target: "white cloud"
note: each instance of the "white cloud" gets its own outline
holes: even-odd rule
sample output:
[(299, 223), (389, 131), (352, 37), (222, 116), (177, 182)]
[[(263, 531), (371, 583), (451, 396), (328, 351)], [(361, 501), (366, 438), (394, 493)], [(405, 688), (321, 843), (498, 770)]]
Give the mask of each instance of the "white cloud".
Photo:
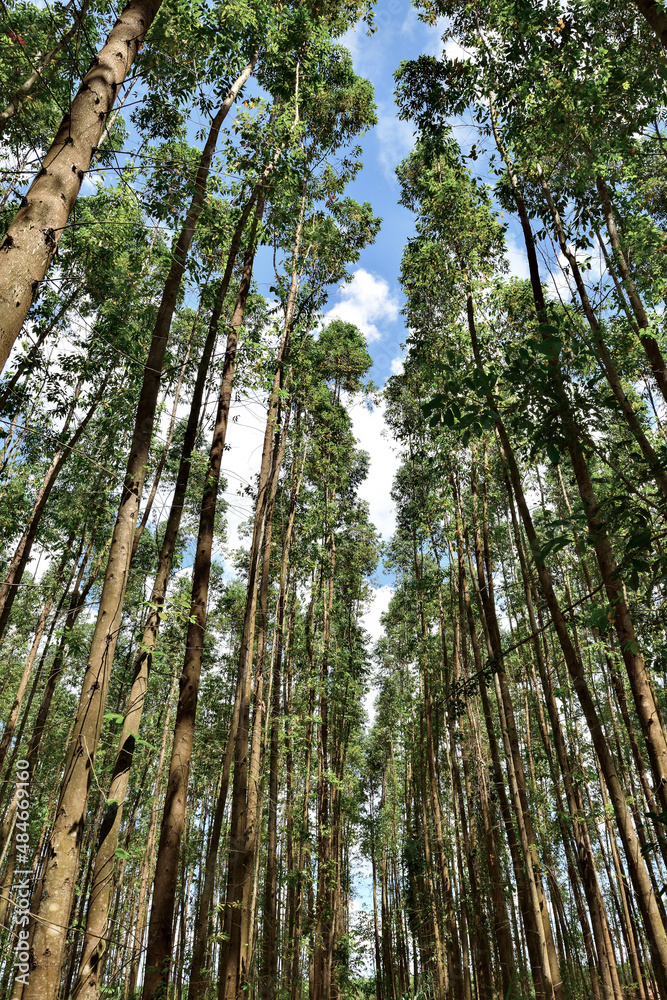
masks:
[(389, 604), (394, 594), (394, 588), (388, 585), (384, 585), (378, 588), (374, 588), (372, 601), (368, 610), (362, 617), (362, 625), (371, 636), (373, 642), (377, 641), (382, 635), (382, 627), (380, 623), (380, 617), (388, 610)]
[[(229, 556), (237, 549), (248, 545), (248, 540), (240, 537), (240, 528), (254, 513), (254, 498), (245, 492), (245, 487), (255, 485), (255, 479), (260, 467), (267, 411), (265, 402), (244, 395), (238, 400), (232, 399), (227, 436), (228, 449), (224, 454), (222, 464), (222, 475), (227, 479), (227, 489), (223, 495), (226, 503), (227, 539), (225, 549)], [(230, 558), (224, 558), (226, 568), (231, 571)]]
[(510, 275), (518, 278), (522, 280), (527, 280), (530, 276), (527, 256), (523, 244), (519, 244), (515, 239), (510, 236), (507, 240), (507, 256)]
[[(241, 537), (240, 528), (254, 514), (254, 498), (244, 490), (248, 485), (254, 488), (260, 465), (266, 419), (266, 400), (253, 395), (241, 394), (240, 398), (233, 397), (227, 436), (228, 448), (223, 455), (222, 472), (228, 483), (223, 497), (227, 504), (227, 539), (223, 559), (227, 569), (231, 571), (230, 556), (237, 548), (248, 546), (248, 540)], [(369, 411), (362, 402), (348, 402), (355, 436), (361, 448), (370, 455), (369, 477), (359, 488), (359, 496), (368, 503), (372, 522), (384, 538), (390, 537), (395, 529), (395, 509), (390, 493), (399, 462), (399, 458), (388, 438), (384, 436), (384, 403)], [(212, 419), (217, 400), (212, 393), (206, 418)]]
[(391, 360), (390, 368), (393, 375), (399, 375), (403, 373), (404, 367), (404, 356), (397, 356)]
[(472, 54), (461, 46), (454, 38), (450, 38), (444, 43), (443, 50), (445, 57), (449, 60), (457, 60), (460, 62), (464, 62), (468, 61), (472, 58)]
[(378, 277), (360, 267), (353, 275), (351, 282), (340, 287), (340, 301), (326, 313), (325, 320), (330, 321), (335, 318), (355, 324), (364, 334), (369, 343), (382, 339), (382, 333), (375, 324), (382, 321), (393, 322), (398, 318), (399, 310), (398, 300), (385, 279)]
[(424, 30), (425, 37), (422, 43), (422, 50), (424, 54), (441, 58), (444, 45), (444, 41), (443, 37), (450, 23), (447, 17), (439, 16), (434, 24), (424, 25)]
[(97, 171), (92, 171), (85, 174), (81, 185), (80, 194), (88, 196), (96, 194), (100, 182), (104, 183), (105, 179), (104, 174)]
[[(605, 269), (605, 263), (600, 250), (578, 249), (570, 246), (569, 251), (573, 252), (580, 269), (584, 282), (588, 287), (589, 296), (593, 295), (600, 281)], [(567, 300), (575, 294), (576, 286), (567, 257), (563, 253), (559, 253), (557, 259), (558, 269), (549, 265), (551, 279), (555, 294), (559, 298)]]
[(412, 39), (415, 35), (420, 25), (416, 10), (411, 5), (406, 16), (401, 25), (400, 32), (403, 39), (407, 38)]
[(364, 27), (351, 26), (346, 31), (336, 42), (347, 49), (350, 53), (355, 69), (356, 69), (361, 57), (362, 39), (364, 32)]
[(391, 442), (384, 434), (384, 404), (377, 405), (371, 412), (362, 404), (356, 404), (351, 409), (353, 430), (360, 447), (369, 454), (370, 462), (369, 475), (359, 489), (359, 496), (369, 504), (370, 518), (384, 539), (388, 538), (395, 532), (395, 505), (390, 495), (394, 478), (399, 466), (399, 457)]
[[(370, 635), (373, 644), (382, 636), (382, 627), (380, 621), (381, 615), (387, 611), (391, 600), (394, 595), (394, 588), (388, 585), (383, 585), (372, 590), (372, 600), (368, 609), (362, 617), (362, 625)], [(368, 718), (369, 726), (373, 726), (375, 719), (375, 699), (378, 693), (377, 689), (371, 686), (364, 698), (364, 705)]]
[(398, 118), (394, 106), (379, 105), (378, 123), (375, 132), (379, 145), (378, 158), (386, 179), (391, 184), (397, 184), (395, 169), (399, 162), (406, 157), (414, 145), (414, 130), (412, 124)]
[[(245, 486), (255, 486), (255, 479), (260, 467), (266, 417), (266, 402), (244, 394), (240, 399), (232, 402), (227, 437), (229, 449), (225, 451), (222, 464), (222, 475), (227, 479), (227, 488), (223, 495), (227, 505), (227, 542), (224, 550), (230, 556), (237, 548), (248, 546), (248, 540), (241, 537), (240, 528), (254, 513), (254, 497), (245, 493)], [(354, 403), (350, 409), (354, 433), (361, 448), (370, 455), (370, 467), (368, 477), (359, 489), (360, 498), (368, 502), (371, 520), (383, 538), (389, 538), (395, 530), (395, 506), (390, 495), (394, 477), (399, 465), (399, 458), (388, 438), (384, 436), (384, 403), (369, 411), (364, 404)], [(225, 556), (224, 563), (231, 570), (229, 558)]]
[(568, 263), (567, 258), (561, 252), (557, 259), (558, 268), (549, 268), (553, 287), (556, 297), (566, 301), (570, 299), (574, 292), (574, 283)]

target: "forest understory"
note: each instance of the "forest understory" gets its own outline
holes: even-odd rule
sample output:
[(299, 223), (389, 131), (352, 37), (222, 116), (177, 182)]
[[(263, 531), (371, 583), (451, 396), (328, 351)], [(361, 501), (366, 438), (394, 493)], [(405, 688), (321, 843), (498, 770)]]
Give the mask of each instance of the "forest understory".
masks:
[[(402, 4), (354, 0), (128, 0), (6, 0), (0, 15), (0, 1000), (667, 1000), (667, 9), (661, 0), (415, 0), (412, 11), (437, 41), (418, 58), (396, 57), (393, 93), (378, 93), (357, 71), (347, 43), (362, 36), (369, 52)], [(354, 198), (381, 106), (412, 131), (412, 147), (395, 169), (400, 207), (411, 219), (400, 265), (404, 360), (377, 386), (373, 337), (360, 324), (325, 314), (387, 231), (375, 205)], [(354, 431), (358, 408), (382, 412), (396, 458), (393, 534), (381, 536), (367, 499), (376, 474)], [(252, 419), (262, 427), (240, 483), (231, 478), (229, 454)], [(382, 587), (391, 593), (376, 641), (364, 625)]]

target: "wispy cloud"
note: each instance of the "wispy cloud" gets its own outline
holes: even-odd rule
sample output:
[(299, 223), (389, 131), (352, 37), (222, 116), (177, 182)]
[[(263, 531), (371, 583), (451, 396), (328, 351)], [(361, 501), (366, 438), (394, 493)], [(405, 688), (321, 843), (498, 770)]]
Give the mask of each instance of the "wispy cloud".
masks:
[(378, 159), (385, 177), (390, 184), (396, 184), (395, 169), (399, 162), (407, 156), (414, 144), (414, 132), (412, 124), (397, 117), (395, 106), (380, 105), (377, 125), (375, 131), (378, 144)]

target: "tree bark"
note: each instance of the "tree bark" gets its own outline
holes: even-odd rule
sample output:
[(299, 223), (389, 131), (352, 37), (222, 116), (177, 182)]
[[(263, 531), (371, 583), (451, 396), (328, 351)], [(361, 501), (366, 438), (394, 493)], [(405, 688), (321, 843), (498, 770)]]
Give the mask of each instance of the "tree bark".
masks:
[[(37, 492), (26, 527), (10, 561), (4, 581), (0, 589), (0, 637), (4, 634), (24, 572), (29, 562), (33, 546), (47, 502), (59, 474), (97, 409), (107, 381), (107, 376), (98, 394), (67, 443), (59, 440), (48, 469)], [(70, 411), (70, 419), (74, 412), (75, 402)], [(66, 431), (68, 420), (62, 434)]]
[(239, 336), (252, 277), (257, 229), (263, 209), (263, 198), (259, 199), (244, 263), (243, 274), (228, 334), (215, 423), (203, 499), (201, 506), (198, 536), (193, 572), (192, 593), (184, 663), (174, 733), (170, 770), (158, 849), (149, 930), (143, 1000), (152, 1000), (165, 992), (169, 981), (172, 944), (172, 926), (180, 845), (184, 825), (207, 612), (207, 606), (220, 470), (226, 437)]
[(86, 172), (95, 153), (118, 92), (159, 9), (162, 0), (130, 0), (83, 78), (81, 86), (63, 119), (53, 142), (0, 247), (4, 259), (0, 271), (0, 369), (3, 368), (57, 248), (58, 242), (77, 198)]
[(267, 830), (267, 854), (263, 911), (262, 967), (260, 987), (260, 1000), (273, 1000), (278, 984), (277, 864), (278, 834), (279, 728), (280, 724), (281, 684), (286, 608), (289, 585), (288, 580), (289, 561), (297, 502), (302, 478), (297, 467), (297, 454), (293, 461), (288, 520), (283, 537), (279, 583), (278, 612), (273, 657), (272, 702), (270, 725), (269, 796)]
[(137, 991), (137, 983), (140, 963), (143, 952), (143, 942), (148, 914), (149, 892), (149, 883), (155, 843), (160, 786), (162, 777), (172, 714), (172, 703), (178, 681), (178, 669), (176, 665), (167, 701), (167, 710), (153, 789), (153, 796), (147, 830), (146, 848), (143, 855), (140, 869), (136, 924), (134, 930), (133, 944), (127, 982), (127, 993), (134, 998)]
[[(79, 971), (72, 997), (93, 999), (100, 989), (100, 975), (103, 965), (114, 862), (135, 746), (139, 731), (154, 649), (156, 645), (190, 475), (192, 454), (196, 443), (204, 389), (215, 344), (217, 340), (220, 317), (243, 232), (254, 197), (246, 205), (237, 225), (230, 248), (225, 274), (222, 280), (198, 367), (183, 444), (176, 483), (158, 562), (158, 568), (151, 593), (150, 608), (136, 662), (117, 754), (108, 795), (109, 806), (101, 828), (87, 919), (86, 933)], [(138, 539), (135, 533), (134, 550)]]
[[(286, 444), (283, 434), (275, 441), (280, 414), (280, 393), (283, 383), (283, 367), (289, 344), (289, 337), (298, 287), (297, 263), (305, 201), (304, 195), (296, 230), (292, 274), (285, 315), (284, 328), (276, 359), (276, 369), (269, 397), (250, 552), (250, 560), (239, 665), (238, 682), (242, 693), (234, 761), (234, 773), (230, 825), (230, 846), (224, 924), (226, 938), (221, 949), (218, 1000), (241, 1000), (249, 970), (250, 894), (252, 885), (256, 829), (257, 782), (250, 782), (251, 769), (259, 766), (258, 750), (261, 727), (261, 686), (264, 682), (261, 667), (266, 621), (260, 619), (257, 686), (255, 696), (257, 734), (253, 734), (253, 743), (249, 759), (250, 710), (253, 656), (257, 610), (257, 587), (260, 559), (271, 539), (271, 511), (282, 457), (278, 450)], [(268, 587), (268, 557), (265, 576)]]
[(654, 0), (634, 0), (635, 5), (646, 20), (655, 33), (663, 49), (667, 48), (667, 14), (662, 4)]
[(200, 161), (192, 198), (184, 226), (178, 239), (156, 320), (146, 364), (124, 484), (92, 641), (57, 811), (49, 847), (49, 858), (44, 877), (44, 890), (33, 942), (33, 968), (23, 1000), (55, 1000), (60, 980), (72, 894), (77, 872), (86, 808), (127, 582), (138, 509), (143, 488), (162, 371), (172, 317), (185, 268), (186, 257), (204, 201), (207, 178), (220, 129), (238, 91), (254, 65), (254, 57), (235, 84), (212, 122)]

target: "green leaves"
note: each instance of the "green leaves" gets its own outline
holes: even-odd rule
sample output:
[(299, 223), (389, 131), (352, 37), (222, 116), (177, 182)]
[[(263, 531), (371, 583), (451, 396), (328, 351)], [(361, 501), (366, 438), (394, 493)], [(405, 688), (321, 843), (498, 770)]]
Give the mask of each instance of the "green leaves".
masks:
[(571, 544), (572, 540), (569, 536), (561, 535), (551, 539), (539, 548), (531, 551), (533, 558), (536, 564), (544, 563), (549, 555), (554, 555), (566, 547)]
[(534, 344), (534, 350), (538, 353), (545, 355), (550, 360), (556, 360), (560, 354), (563, 344), (562, 339), (558, 336), (549, 335), (545, 337), (540, 341)]
[[(496, 417), (496, 413), (483, 403), (472, 402), (468, 399), (458, 400), (446, 393), (436, 393), (430, 400), (421, 404), (421, 408), (431, 427), (445, 426), (461, 436), (465, 445), (473, 436), (478, 436), (493, 429)], [(460, 400), (464, 406), (458, 405)], [(465, 381), (461, 387), (465, 387)]]

